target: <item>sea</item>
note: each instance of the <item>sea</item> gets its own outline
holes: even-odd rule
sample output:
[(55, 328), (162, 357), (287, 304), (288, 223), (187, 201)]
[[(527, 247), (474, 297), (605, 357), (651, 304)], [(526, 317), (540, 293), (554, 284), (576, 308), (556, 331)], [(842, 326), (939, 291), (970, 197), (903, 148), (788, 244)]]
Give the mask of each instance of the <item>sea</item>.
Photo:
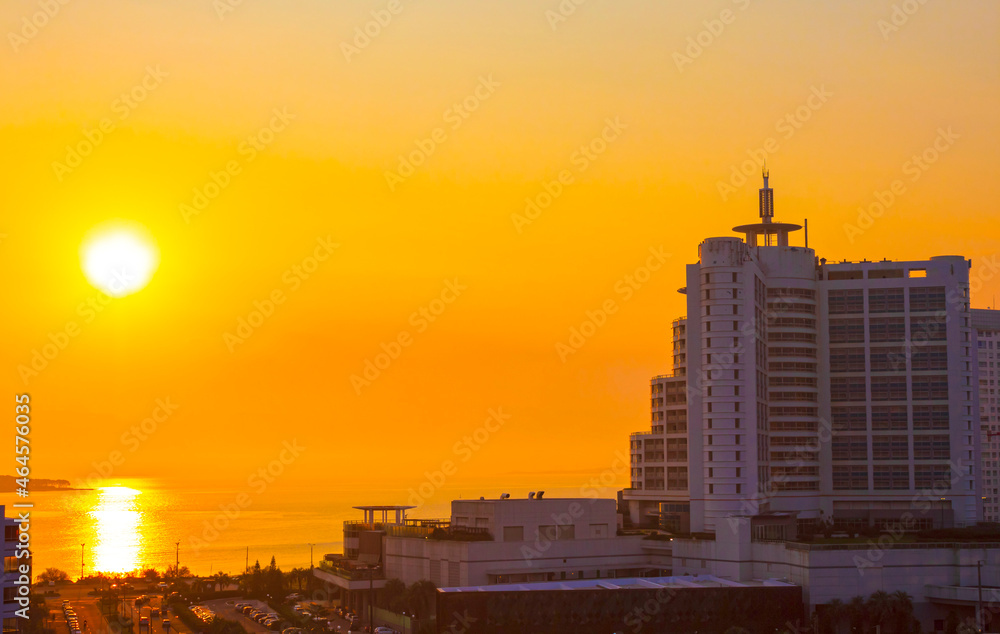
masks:
[[(341, 553), (343, 521), (363, 519), (362, 511), (352, 508), (359, 505), (406, 504), (411, 492), (402, 489), (344, 490), (301, 488), (279, 490), (275, 487), (249, 497), (245, 489), (170, 486), (154, 480), (127, 480), (111, 486), (84, 490), (32, 491), (28, 499), (18, 498), (12, 493), (0, 493), (8, 518), (26, 509), (12, 508), (15, 503), (31, 502), (29, 535), (34, 575), (52, 566), (68, 573), (72, 579), (97, 573), (120, 574), (153, 567), (162, 572), (179, 560), (181, 566), (202, 577), (222, 571), (236, 576), (258, 561), (265, 567), (273, 557), (282, 571), (317, 564), (327, 553)], [(407, 515), (412, 518), (449, 518), (451, 500), (469, 496), (470, 490), (442, 488)], [(567, 483), (546, 493), (548, 497), (565, 496), (579, 497), (584, 487)], [(601, 497), (614, 497), (614, 487), (604, 487)], [(509, 489), (512, 495), (527, 495), (519, 489)]]

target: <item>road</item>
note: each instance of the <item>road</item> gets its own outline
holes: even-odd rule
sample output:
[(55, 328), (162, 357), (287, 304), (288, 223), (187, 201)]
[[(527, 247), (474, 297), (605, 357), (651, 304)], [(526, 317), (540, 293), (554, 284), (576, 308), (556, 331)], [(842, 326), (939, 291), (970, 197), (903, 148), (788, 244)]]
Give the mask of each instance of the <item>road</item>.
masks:
[[(99, 610), (96, 596), (87, 594), (93, 586), (61, 585), (58, 596), (46, 597), (46, 605), (53, 618), (51, 626), (57, 634), (69, 634), (68, 625), (62, 611), (62, 599), (68, 599), (76, 614), (84, 634), (121, 634), (109, 628)], [(161, 604), (161, 598), (154, 590), (145, 595), (150, 599), (139, 608), (134, 608), (134, 601), (140, 590), (128, 599), (129, 610), (134, 610), (133, 616), (134, 624), (133, 634), (193, 634), (192, 630), (184, 624), (173, 613), (168, 614)], [(238, 598), (228, 598), (201, 602), (220, 617), (240, 623), (251, 634), (274, 634), (269, 630), (235, 610), (235, 603), (249, 603), (260, 609), (273, 612), (264, 602)], [(348, 632), (349, 622), (331, 613), (327, 618), (335, 632)], [(150, 623), (149, 628), (138, 626), (141, 616), (149, 617)], [(164, 615), (170, 616), (169, 628), (163, 628), (162, 621)], [(151, 618), (151, 608), (160, 608), (160, 616)], [(298, 625), (286, 623), (285, 628)], [(308, 607), (308, 603), (302, 602), (303, 607)]]
[[(69, 630), (62, 608), (62, 600), (67, 599), (74, 610), (84, 634), (118, 634), (109, 627), (100, 612), (96, 596), (86, 594), (94, 588), (86, 586), (81, 587), (76, 585), (60, 587), (60, 596), (46, 597), (46, 606), (54, 618), (53, 628), (57, 634), (68, 634)], [(163, 609), (159, 618), (151, 619), (152, 624), (148, 631), (144, 627), (140, 633), (139, 622), (140, 616), (149, 616), (151, 607), (160, 608), (160, 597), (156, 595), (147, 595), (153, 597), (151, 601), (152, 605), (146, 604), (134, 613), (134, 634), (192, 634), (191, 630), (177, 619), (171, 617), (170, 628), (162, 627)], [(128, 599), (129, 611), (134, 610), (134, 596)]]

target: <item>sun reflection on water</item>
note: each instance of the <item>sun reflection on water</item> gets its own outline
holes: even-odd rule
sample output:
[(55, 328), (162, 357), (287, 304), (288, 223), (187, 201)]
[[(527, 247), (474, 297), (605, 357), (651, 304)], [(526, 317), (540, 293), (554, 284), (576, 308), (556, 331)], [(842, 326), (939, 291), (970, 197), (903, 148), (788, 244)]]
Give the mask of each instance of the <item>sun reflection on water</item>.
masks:
[(98, 488), (96, 505), (88, 513), (93, 523), (93, 554), (95, 571), (106, 573), (124, 573), (139, 569), (144, 549), (142, 534), (142, 513), (136, 501), (141, 491), (121, 486)]

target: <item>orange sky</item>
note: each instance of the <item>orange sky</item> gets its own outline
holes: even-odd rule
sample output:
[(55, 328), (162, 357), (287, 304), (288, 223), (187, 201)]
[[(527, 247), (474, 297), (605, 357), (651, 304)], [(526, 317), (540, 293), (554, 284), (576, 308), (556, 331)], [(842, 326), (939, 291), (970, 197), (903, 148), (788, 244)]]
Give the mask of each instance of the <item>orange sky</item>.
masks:
[[(997, 220), (1000, 150), (1000, 6), (990, 1), (907, 3), (911, 16), (887, 1), (820, 3), (767, 0), (676, 2), (588, 0), (561, 21), (559, 2), (247, 0), (219, 16), (222, 0), (148, 2), (4, 0), (0, 12), (6, 39), (0, 76), (0, 244), (3, 376), (8, 395), (28, 390), (35, 405), (32, 464), (36, 477), (84, 479), (117, 450), (124, 457), (109, 476), (240, 483), (279, 455), (284, 440), (306, 447), (279, 481), (417, 486), (447, 459), (458, 464), (449, 484), (593, 476), (612, 467), (630, 432), (648, 427), (648, 378), (669, 370), (669, 320), (683, 314), (684, 265), (696, 259), (698, 241), (756, 218), (757, 166), (746, 183), (720, 194), (740, 164), (767, 149), (779, 220), (810, 220), (810, 246), (829, 259), (918, 259), (946, 253), (971, 257), (982, 287), (972, 303), (985, 308), (1000, 288), (1000, 230)], [(114, 217), (142, 222), (160, 243), (161, 265), (147, 289), (92, 311), (85, 302), (100, 297), (81, 274), (78, 249), (89, 228)], [(610, 300), (617, 311), (564, 363), (555, 345)], [(26, 385), (22, 368), (71, 321), (79, 331)], [(277, 290), (282, 303), (240, 344), (224, 338)], [(401, 335), (409, 342), (369, 386), (350, 379)], [(897, 179), (905, 191), (861, 232), (845, 229)], [(129, 430), (156, 411), (157, 398), (178, 406), (145, 441)], [(626, 277), (649, 262), (651, 247), (670, 255), (647, 281), (625, 293)], [(498, 407), (511, 418), (478, 433), (483, 447), (463, 445)], [(97, 145), (78, 165), (66, 154), (88, 135)], [(49, 3), (60, 9), (35, 30), (23, 23)], [(195, 190), (212, 193), (212, 174), (227, 185), (200, 211)], [(315, 269), (309, 259), (326, 240), (337, 245)], [(400, 156), (415, 156), (419, 165), (400, 176)], [(527, 216), (525, 198), (552, 204)], [(420, 309), (441, 313), (424, 322)]]

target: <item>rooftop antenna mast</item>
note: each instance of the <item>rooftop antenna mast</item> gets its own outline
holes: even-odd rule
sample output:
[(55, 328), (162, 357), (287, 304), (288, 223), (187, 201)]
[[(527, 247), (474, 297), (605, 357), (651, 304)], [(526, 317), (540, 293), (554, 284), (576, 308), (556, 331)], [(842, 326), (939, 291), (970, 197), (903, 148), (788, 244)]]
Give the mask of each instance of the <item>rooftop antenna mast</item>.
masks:
[[(759, 213), (762, 223), (767, 224), (771, 224), (774, 214), (773, 190), (768, 185), (769, 173), (765, 161), (762, 167), (763, 186), (759, 191)], [(770, 247), (770, 235), (765, 235), (765, 245)]]

